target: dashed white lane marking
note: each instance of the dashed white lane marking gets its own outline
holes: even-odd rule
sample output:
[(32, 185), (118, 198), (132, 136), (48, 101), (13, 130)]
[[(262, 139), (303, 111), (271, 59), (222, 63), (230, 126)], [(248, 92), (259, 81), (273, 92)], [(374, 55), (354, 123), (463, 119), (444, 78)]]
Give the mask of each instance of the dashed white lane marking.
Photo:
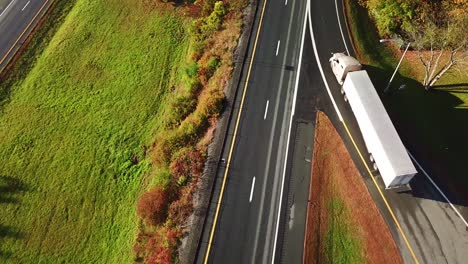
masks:
[(15, 1), (16, 0), (12, 0), (2, 12), (0, 15), (0, 18), (8, 9)]
[(264, 120), (266, 119), (269, 105), (269, 100), (267, 100), (266, 107), (265, 106)]
[(409, 155), (416, 164), (431, 183), (438, 191), (443, 197), (455, 212), (460, 218), (465, 225), (466, 226), (468, 227), (468, 223), (461, 214), (456, 208), (442, 191), (436, 184), (428, 174), (417, 161), (411, 153), (407, 150), (407, 151)]
[(294, 92), (290, 120), (289, 129), (286, 146), (284, 163), (280, 194), (280, 199), (278, 207), (278, 211), (276, 223), (276, 227), (273, 247), (272, 258), (271, 264), (274, 264), (276, 257), (276, 249), (279, 230), (280, 221), (283, 198), (283, 196), (285, 181), (286, 172), (288, 155), (289, 151), (289, 146), (291, 134), (293, 118), (294, 116), (297, 98), (297, 94), (300, 75), (302, 63), (302, 59), (303, 51), (305, 40), (306, 27), (308, 15), (306, 14), (310, 13), (310, 0), (307, 0), (305, 13), (304, 18), (302, 35), (301, 40), (301, 45), (299, 53), (299, 59), (297, 72)]
[(255, 179), (256, 179), (254, 175), (252, 182), (251, 190), (250, 195), (249, 202), (251, 202), (253, 197), (253, 193), (255, 185)]
[(279, 39), (277, 43), (276, 56), (278, 56), (278, 54), (280, 46), (280, 41)]
[(29, 0), (22, 9), (23, 12), (29, 4), (30, 2)]
[(287, 5), (288, 1), (289, 0), (285, 0), (285, 7)]

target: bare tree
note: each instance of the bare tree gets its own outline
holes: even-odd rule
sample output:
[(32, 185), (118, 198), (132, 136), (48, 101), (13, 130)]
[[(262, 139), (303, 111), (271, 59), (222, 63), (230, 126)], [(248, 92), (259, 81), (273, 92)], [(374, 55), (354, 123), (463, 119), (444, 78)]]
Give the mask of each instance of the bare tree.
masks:
[(467, 49), (468, 45), (467, 35), (465, 31), (468, 25), (468, 21), (467, 16), (457, 16), (459, 17), (448, 18), (445, 22), (434, 23), (434, 21), (428, 21), (421, 26), (413, 28), (409, 33), (409, 37), (412, 41), (412, 45), (417, 51), (418, 58), (424, 67), (425, 73), (423, 83), (426, 90), (430, 90), (443, 75), (450, 71), (463, 69), (467, 65), (468, 53)]

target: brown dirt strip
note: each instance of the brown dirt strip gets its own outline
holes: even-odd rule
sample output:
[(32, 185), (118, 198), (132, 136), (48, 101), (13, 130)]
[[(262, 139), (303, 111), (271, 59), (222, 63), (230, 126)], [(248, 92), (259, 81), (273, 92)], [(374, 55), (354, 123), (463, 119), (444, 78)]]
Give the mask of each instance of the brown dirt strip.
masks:
[(351, 216), (349, 220), (357, 234), (357, 238), (361, 243), (366, 263), (403, 263), (399, 251), (386, 224), (368, 191), (361, 176), (353, 162), (341, 138), (326, 115), (321, 112), (317, 113), (312, 170), (312, 175), (307, 216), (303, 263), (326, 263), (324, 248), (327, 229), (327, 206), (333, 197), (339, 197), (344, 203), (345, 208), (349, 211)]

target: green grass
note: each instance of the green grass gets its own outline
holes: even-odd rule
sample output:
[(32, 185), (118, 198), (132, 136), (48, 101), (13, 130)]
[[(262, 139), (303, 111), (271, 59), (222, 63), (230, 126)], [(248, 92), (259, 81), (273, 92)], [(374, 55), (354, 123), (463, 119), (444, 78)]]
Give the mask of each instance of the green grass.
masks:
[[(466, 137), (468, 133), (468, 92), (467, 88), (468, 76), (465, 71), (461, 73), (453, 72), (442, 77), (437, 85), (452, 85), (452, 87), (441, 87), (429, 92), (424, 89), (420, 83), (421, 69), (418, 62), (411, 64), (408, 60), (404, 60), (394, 81), (390, 94), (382, 97), (384, 103), (390, 115), (407, 147), (419, 158), (425, 161), (425, 165), (437, 177), (444, 177), (444, 182), (448, 182), (453, 190), (458, 190), (462, 196), (468, 185), (465, 164), (468, 141)], [(356, 0), (347, 0), (349, 22), (359, 59), (365, 64), (371, 78), (378, 91), (382, 92), (398, 62), (400, 54), (395, 55), (389, 47), (378, 43), (379, 38), (365, 8), (359, 7)], [(398, 90), (398, 87), (403, 84), (407, 85), (406, 89)]]
[(57, 28), (43, 33), (51, 39), (46, 45), (39, 40), (33, 40), (34, 52), (26, 52), (19, 73), (10, 75), (0, 86), (3, 93), (0, 117), (0, 256), (0, 262), (23, 263), (53, 263), (62, 262), (85, 263), (128, 263), (132, 261), (132, 247), (136, 230), (135, 202), (141, 187), (141, 176), (150, 168), (141, 148), (153, 139), (158, 130), (165, 99), (177, 75), (178, 66), (184, 62), (188, 47), (188, 38), (184, 29), (184, 22), (179, 16), (169, 13), (148, 12), (140, 1), (122, 0), (77, 0)]
[(337, 263), (341, 264), (360, 263), (364, 263), (363, 249), (360, 241), (357, 239), (356, 232), (349, 221), (350, 218), (346, 209), (343, 203), (339, 198), (335, 197), (330, 200), (328, 206), (328, 213), (327, 230), (325, 236), (325, 245), (324, 249), (327, 263)]

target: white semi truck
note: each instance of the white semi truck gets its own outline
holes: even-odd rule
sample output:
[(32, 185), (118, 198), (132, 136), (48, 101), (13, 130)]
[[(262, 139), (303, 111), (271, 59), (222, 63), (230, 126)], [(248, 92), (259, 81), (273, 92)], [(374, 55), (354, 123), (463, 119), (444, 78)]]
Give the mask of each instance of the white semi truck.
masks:
[(330, 59), (332, 69), (338, 81), (342, 86), (341, 91), (346, 101), (348, 101), (354, 114), (361, 132), (368, 151), (370, 160), (373, 164), (374, 169), (379, 171), (386, 188), (392, 188), (399, 187), (408, 183), (417, 172), (402, 142), (377, 93), (366, 71), (361, 69), (360, 63), (354, 58), (341, 53), (335, 53)]

